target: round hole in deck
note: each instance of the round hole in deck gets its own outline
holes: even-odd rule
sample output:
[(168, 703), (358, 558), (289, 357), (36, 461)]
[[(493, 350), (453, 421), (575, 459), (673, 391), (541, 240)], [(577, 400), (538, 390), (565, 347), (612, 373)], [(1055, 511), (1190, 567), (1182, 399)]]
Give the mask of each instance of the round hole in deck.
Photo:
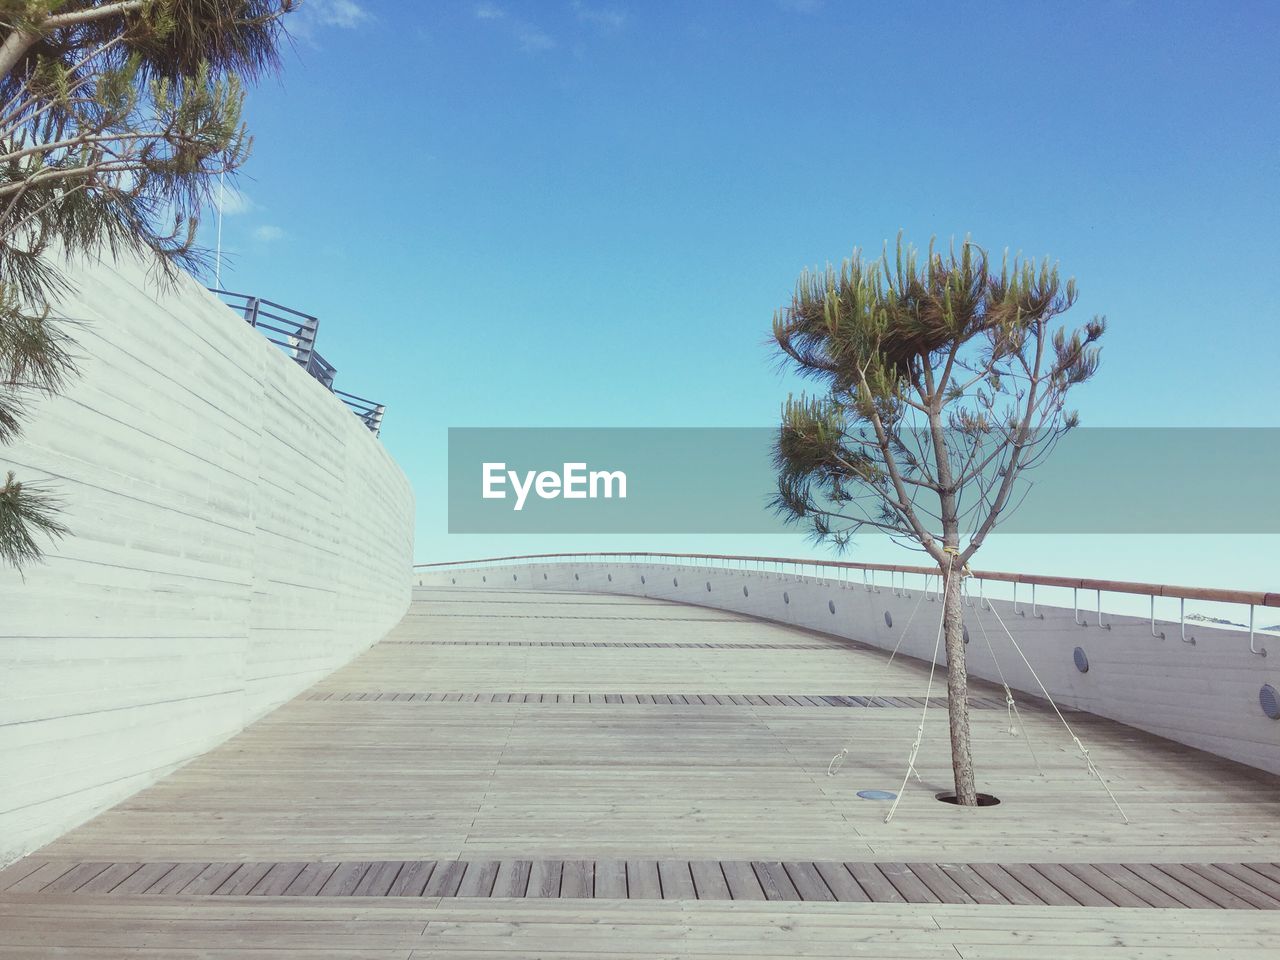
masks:
[(644, 575), (641, 575), (640, 580), (643, 586), (646, 582), (646, 579)]
[(611, 574), (612, 573), (608, 574), (608, 581), (611, 582), (612, 582), (613, 579)]
[(456, 578), (452, 578), (451, 583), (452, 581), (452, 584), (456, 585)]
[(896, 799), (897, 794), (891, 791), (875, 789), (859, 790), (856, 795), (860, 798), (870, 800), (888, 801)]
[(830, 614), (834, 615), (836, 611), (834, 602), (833, 600), (829, 600), (828, 606)]
[(744, 597), (748, 597), (749, 595), (748, 587), (744, 585), (742, 589)]
[(483, 576), (482, 577), (482, 582), (487, 582), (487, 575)]
[(783, 597), (785, 605), (790, 603), (789, 593), (784, 591)]
[(1089, 663), (1086, 652), (1081, 647), (1077, 646), (1073, 652), (1073, 659), (1077, 670), (1082, 673), (1087, 673), (1089, 670)]
[(711, 592), (711, 585), (709, 581), (707, 581), (706, 584), (706, 588), (707, 592)]
[(580, 580), (580, 575), (576, 573), (575, 574), (575, 580)]
[(1280, 695), (1272, 684), (1265, 684), (1260, 688), (1259, 703), (1264, 713), (1271, 719), (1280, 721)]
[(678, 587), (678, 579), (673, 577), (673, 586), (674, 586)]
[(544, 581), (548, 579), (548, 576), (545, 572), (544, 575)]
[(513, 574), (512, 578), (514, 583), (514, 581), (517, 581), (518, 577), (516, 574)]
[(967, 645), (970, 641), (970, 637), (967, 625), (962, 625), (963, 629), (963, 643)]
[[(984, 793), (976, 793), (977, 806), (984, 807), (999, 805), (1001, 802), (998, 798), (992, 795)], [(956, 794), (953, 792), (944, 792), (936, 795), (935, 799), (948, 804), (958, 805)]]
[(884, 619), (886, 626), (891, 628), (893, 625), (893, 619), (890, 611), (886, 610), (884, 613)]

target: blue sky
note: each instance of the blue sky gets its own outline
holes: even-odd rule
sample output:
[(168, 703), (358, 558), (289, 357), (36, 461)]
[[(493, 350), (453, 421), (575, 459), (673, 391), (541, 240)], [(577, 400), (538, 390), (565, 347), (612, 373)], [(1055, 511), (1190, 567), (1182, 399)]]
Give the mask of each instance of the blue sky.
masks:
[[(770, 425), (792, 383), (778, 372), (765, 343), (772, 311), (785, 302), (801, 269), (879, 245), (903, 228), (912, 241), (971, 234), (981, 245), (1055, 257), (1081, 284), (1076, 319), (1103, 312), (1110, 318), (1100, 375), (1076, 397), (1085, 425), (1278, 426), (1280, 401), (1275, 285), (1280, 269), (1279, 9), (1268, 3), (847, 3), (792, 0), (728, 3), (309, 0), (293, 22), (298, 39), (283, 76), (250, 93), (247, 117), (257, 143), (223, 227), (231, 261), (222, 282), (321, 316), (320, 351), (339, 368), (339, 387), (388, 403), (384, 441), (416, 484), (419, 560), (545, 549), (659, 548), (645, 539), (446, 536), (444, 432), (451, 426)], [(982, 566), (1274, 588), (1276, 538), (1019, 538), (988, 544)], [(671, 548), (811, 553), (799, 538), (661, 538)], [(888, 545), (867, 537), (854, 559), (900, 559)]]

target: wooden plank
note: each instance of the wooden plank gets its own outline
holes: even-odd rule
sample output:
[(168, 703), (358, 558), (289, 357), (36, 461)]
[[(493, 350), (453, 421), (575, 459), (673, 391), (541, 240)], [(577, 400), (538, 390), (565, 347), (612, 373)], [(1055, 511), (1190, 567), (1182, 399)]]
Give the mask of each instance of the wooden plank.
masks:
[(496, 883), (499, 866), (499, 861), (486, 860), (468, 862), (463, 877), (458, 889), (457, 896), (462, 897), (489, 897), (493, 892)]
[(464, 861), (437, 861), (421, 895), (428, 897), (451, 897), (456, 895), (462, 881), (467, 865)]
[(1027, 864), (1001, 864), (1002, 869), (1017, 880), (1045, 903), (1054, 906), (1078, 906), (1078, 902), (1068, 893)]
[(831, 891), (814, 863), (801, 861), (784, 861), (782, 865), (794, 888), (803, 901), (835, 901), (835, 897)]
[(1014, 905), (1044, 905), (1044, 901), (1013, 876), (999, 864), (974, 863), (969, 864), (970, 868)]
[(731, 893), (734, 900), (767, 900), (766, 895), (750, 862), (746, 861), (722, 861), (720, 865)]
[(666, 900), (690, 900), (698, 898), (691, 874), (689, 862), (681, 860), (659, 860), (658, 866), (662, 898)]
[(1095, 907), (1108, 907), (1117, 905), (1059, 864), (1034, 863), (1029, 866), (1043, 876), (1052, 884), (1065, 892), (1081, 905)]
[(628, 885), (628, 895), (630, 899), (662, 899), (662, 892), (657, 861), (647, 860), (627, 860), (626, 866)]
[(1280, 883), (1280, 864), (1261, 862), (1246, 862), (1245, 866), (1261, 875)]
[(1155, 865), (1157, 869), (1190, 887), (1219, 906), (1228, 909), (1256, 909), (1254, 904), (1230, 891), (1183, 865), (1163, 863)]
[(1183, 864), (1186, 869), (1200, 875), (1208, 882), (1247, 902), (1256, 908), (1265, 910), (1280, 909), (1280, 900), (1273, 899), (1255, 885), (1243, 882), (1232, 874), (1209, 864)]
[(595, 877), (594, 896), (598, 899), (626, 899), (628, 895), (626, 864), (624, 860), (597, 860), (594, 865)]
[(335, 863), (314, 862), (306, 865), (303, 869), (284, 889), (280, 894), (286, 896), (316, 896), (339, 866)]
[(907, 901), (913, 903), (937, 903), (941, 902), (940, 898), (931, 891), (909, 868), (906, 864), (888, 863), (881, 863), (876, 865), (880, 871)]
[(142, 863), (134, 862), (116, 863), (81, 887), (78, 892), (82, 894), (100, 894), (109, 892), (142, 867)]
[(91, 862), (77, 864), (59, 877), (42, 888), (41, 892), (51, 894), (72, 892), (106, 870), (112, 864)]
[[(180, 863), (142, 892), (147, 895), (172, 895), (177, 894), (199, 877), (210, 864), (204, 862)], [(130, 871), (130, 876), (137, 871)]]
[(937, 867), (963, 890), (973, 902), (980, 904), (995, 905), (1003, 905), (1011, 903), (996, 887), (982, 877), (970, 864), (940, 863)]
[(822, 877), (828, 888), (839, 902), (869, 902), (869, 897), (853, 877), (843, 863), (831, 861), (820, 861), (815, 863), (816, 868)]
[[(211, 863), (193, 880), (179, 892), (185, 895), (211, 895), (234, 873), (239, 869), (240, 864), (232, 863)], [(140, 869), (144, 869), (146, 865), (140, 865)]]
[(558, 898), (560, 894), (563, 866), (562, 862), (558, 860), (537, 860), (532, 862), (526, 897), (531, 898)]
[(1146, 907), (1151, 906), (1147, 901), (1133, 892), (1126, 886), (1117, 882), (1090, 864), (1060, 864), (1061, 869), (1075, 876), (1079, 881), (1114, 905), (1124, 907)]
[(337, 896), (342, 897), (351, 896), (360, 881), (371, 866), (370, 861), (341, 862), (319, 890), (318, 896)]
[(112, 890), (112, 894), (129, 894), (140, 893), (158, 881), (178, 865), (172, 862), (146, 863)]
[(19, 879), (12, 882), (7, 889), (11, 893), (38, 891), (56, 880), (76, 867), (77, 863), (61, 862), (41, 863), (37, 869), (25, 874)]
[(403, 861), (382, 861), (374, 863), (361, 879), (359, 883), (353, 891), (353, 896), (386, 896), (390, 888), (404, 865)]
[(874, 864), (858, 862), (845, 862), (845, 866), (867, 895), (870, 901), (880, 903), (888, 902), (905, 903), (905, 899), (896, 888)]
[(594, 897), (594, 860), (566, 860), (563, 864), (560, 897), (567, 899), (585, 899)]
[(8, 889), (14, 884), (47, 865), (47, 861), (42, 861), (31, 856), (12, 864), (0, 871), (0, 892)]
[(801, 898), (781, 862), (773, 861), (752, 861), (751, 864), (767, 900), (797, 901)]
[(733, 898), (721, 866), (717, 861), (702, 861), (691, 861), (689, 865), (693, 881), (696, 897), (701, 900), (728, 900)]
[(1280, 881), (1274, 880), (1259, 873), (1243, 864), (1221, 863), (1216, 863), (1212, 866), (1241, 880), (1257, 890), (1268, 895), (1273, 900), (1280, 901)]
[(1161, 908), (1185, 909), (1185, 905), (1138, 875), (1128, 870), (1120, 864), (1102, 863), (1091, 865), (1101, 873), (1143, 900), (1151, 906)]
[(921, 882), (943, 903), (971, 903), (975, 902), (965, 889), (940, 868), (937, 864), (910, 862), (905, 865), (914, 876)]
[(1123, 867), (1140, 877), (1186, 906), (1199, 909), (1217, 909), (1220, 905), (1152, 865), (1132, 863), (1124, 863)]
[(531, 869), (531, 860), (503, 860), (500, 864), (495, 876), (495, 884), (490, 894), (494, 897), (522, 898), (526, 896)]

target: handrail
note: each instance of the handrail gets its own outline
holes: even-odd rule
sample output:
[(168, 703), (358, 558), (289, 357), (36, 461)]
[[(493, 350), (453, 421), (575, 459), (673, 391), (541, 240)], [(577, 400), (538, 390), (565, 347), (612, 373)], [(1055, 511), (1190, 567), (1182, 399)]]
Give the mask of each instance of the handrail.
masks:
[[(1147, 596), (1213, 601), (1268, 607), (1280, 607), (1280, 592), (1265, 592), (1170, 585), (978, 570), (971, 573), (976, 579)], [(786, 564), (841, 569), (934, 575), (940, 573), (937, 567), (762, 556), (683, 553), (623, 552), (549, 553), (413, 564), (414, 569), (467, 566), (511, 561), (583, 558), (663, 558)]]
[[(221, 298), (224, 304), (240, 312), (248, 324), (261, 332), (270, 331), (286, 338), (282, 340), (263, 332), (265, 339), (280, 347), (310, 375), (330, 391), (359, 418), (375, 435), (379, 435), (385, 411), (384, 405), (335, 389), (336, 368), (319, 354), (315, 348), (319, 321), (316, 317), (275, 302), (251, 295), (210, 287), (209, 291)], [(292, 316), (281, 316), (264, 307), (281, 311)], [(287, 326), (281, 326), (266, 322), (268, 319)]]

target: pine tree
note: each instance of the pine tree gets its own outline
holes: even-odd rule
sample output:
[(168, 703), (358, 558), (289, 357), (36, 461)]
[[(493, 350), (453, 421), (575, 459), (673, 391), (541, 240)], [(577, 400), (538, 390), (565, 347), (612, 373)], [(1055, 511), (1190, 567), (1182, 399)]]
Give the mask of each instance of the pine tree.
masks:
[[(244, 84), (278, 68), (283, 15), (293, 8), (295, 0), (0, 0), (0, 445), (15, 438), (34, 398), (61, 392), (75, 373), (73, 343), (55, 307), (73, 289), (59, 267), (64, 259), (78, 255), (139, 253), (159, 266), (161, 277), (173, 278), (181, 268), (202, 268), (208, 255), (195, 244), (197, 217), (219, 176), (233, 174), (246, 160), (252, 143), (241, 120)], [(41, 558), (40, 533), (57, 537), (68, 532), (57, 520), (57, 499), (9, 475), (0, 491), (0, 562), (19, 567)]]
[(969, 561), (995, 526), (1026, 495), (1022, 475), (1044, 459), (1079, 416), (1065, 407), (1068, 391), (1096, 373), (1105, 319), (1097, 316), (1072, 333), (1055, 323), (1077, 300), (1074, 279), (1061, 283), (1056, 265), (1005, 257), (996, 271), (985, 252), (968, 240), (942, 254), (931, 243), (924, 259), (899, 236), (895, 254), (867, 260), (858, 250), (839, 269), (801, 275), (790, 304), (775, 314), (772, 332), (786, 362), (823, 385), (820, 394), (788, 397), (774, 453), (779, 478), (775, 507), (787, 519), (807, 526), (816, 540), (844, 549), (859, 530), (879, 531), (925, 552), (936, 562), (944, 589), (943, 615), (953, 770), (958, 803), (977, 804), (970, 740), (961, 593)]

